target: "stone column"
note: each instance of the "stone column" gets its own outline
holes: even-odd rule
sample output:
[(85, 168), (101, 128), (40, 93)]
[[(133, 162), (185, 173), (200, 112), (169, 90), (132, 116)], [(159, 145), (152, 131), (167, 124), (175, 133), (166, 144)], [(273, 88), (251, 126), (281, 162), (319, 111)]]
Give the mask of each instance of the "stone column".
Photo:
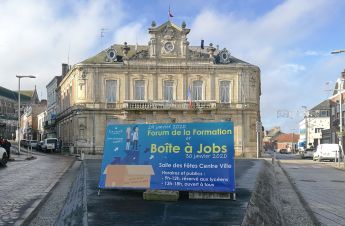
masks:
[(183, 76), (183, 99), (186, 100), (187, 100), (188, 84), (188, 77), (187, 73), (184, 73)]
[(153, 75), (153, 100), (157, 100), (158, 96), (158, 75), (159, 74), (155, 73)]
[(215, 81), (215, 74), (213, 70), (210, 74), (211, 86), (211, 100), (215, 100), (215, 90), (216, 86)]
[(129, 73), (125, 73), (125, 100), (129, 100), (130, 98), (130, 75)]

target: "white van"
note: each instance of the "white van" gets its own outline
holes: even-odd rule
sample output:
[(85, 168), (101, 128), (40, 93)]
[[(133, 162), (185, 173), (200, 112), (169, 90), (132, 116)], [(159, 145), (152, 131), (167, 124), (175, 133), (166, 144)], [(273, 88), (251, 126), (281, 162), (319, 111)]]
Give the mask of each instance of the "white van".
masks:
[(48, 151), (52, 152), (52, 151), (56, 150), (57, 146), (56, 148), (56, 145), (58, 141), (58, 139), (56, 138), (46, 138), (46, 140), (45, 138), (41, 147), (43, 151), (47, 152)]
[(317, 147), (316, 153), (315, 151), (313, 155), (313, 160), (316, 161), (329, 160), (334, 161), (336, 157), (337, 158), (341, 157), (342, 153), (341, 148), (339, 145), (340, 144), (319, 144)]

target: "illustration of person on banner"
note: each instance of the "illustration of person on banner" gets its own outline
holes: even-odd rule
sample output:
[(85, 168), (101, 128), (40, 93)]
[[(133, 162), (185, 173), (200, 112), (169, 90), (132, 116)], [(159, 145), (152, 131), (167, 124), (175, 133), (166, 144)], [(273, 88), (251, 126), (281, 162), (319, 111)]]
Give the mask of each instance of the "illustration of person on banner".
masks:
[(139, 134), (139, 130), (138, 126), (134, 126), (132, 130), (129, 126), (126, 130), (126, 146), (125, 151), (126, 155), (123, 159), (122, 162), (128, 164), (139, 164), (139, 156), (140, 154), (138, 149), (139, 145), (138, 146)]
[(133, 142), (133, 150), (136, 150), (137, 152), (138, 148), (139, 132), (139, 127), (137, 126), (134, 127), (133, 138), (132, 136)]
[(126, 130), (126, 146), (125, 150), (128, 151), (130, 150), (131, 138), (131, 129), (129, 126)]

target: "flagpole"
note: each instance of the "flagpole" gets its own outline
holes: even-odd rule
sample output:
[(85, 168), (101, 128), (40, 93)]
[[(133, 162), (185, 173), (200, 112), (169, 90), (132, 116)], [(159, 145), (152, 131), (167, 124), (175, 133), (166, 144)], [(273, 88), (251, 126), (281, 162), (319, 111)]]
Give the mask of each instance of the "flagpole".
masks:
[(173, 14), (171, 13), (170, 4), (169, 3), (168, 17), (170, 23), (171, 21), (172, 16), (173, 18)]

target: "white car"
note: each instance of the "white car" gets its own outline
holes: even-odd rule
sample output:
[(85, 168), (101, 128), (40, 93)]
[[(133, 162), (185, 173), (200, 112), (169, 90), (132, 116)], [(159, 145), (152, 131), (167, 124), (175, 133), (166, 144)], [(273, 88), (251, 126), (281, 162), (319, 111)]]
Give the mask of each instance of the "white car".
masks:
[(6, 150), (4, 148), (0, 147), (0, 161), (3, 165), (7, 165), (6, 164), (8, 160), (8, 158)]
[(336, 159), (337, 158), (341, 158), (341, 148), (339, 144), (319, 144), (317, 147), (316, 152), (314, 152), (313, 156), (313, 160), (316, 161), (328, 160), (332, 161)]
[(37, 140), (31, 140), (29, 141), (28, 142), (28, 147), (30, 147), (36, 149), (37, 149)]
[(308, 148), (304, 150), (300, 150), (299, 153), (302, 159), (307, 158), (313, 158), (315, 150), (312, 148)]

